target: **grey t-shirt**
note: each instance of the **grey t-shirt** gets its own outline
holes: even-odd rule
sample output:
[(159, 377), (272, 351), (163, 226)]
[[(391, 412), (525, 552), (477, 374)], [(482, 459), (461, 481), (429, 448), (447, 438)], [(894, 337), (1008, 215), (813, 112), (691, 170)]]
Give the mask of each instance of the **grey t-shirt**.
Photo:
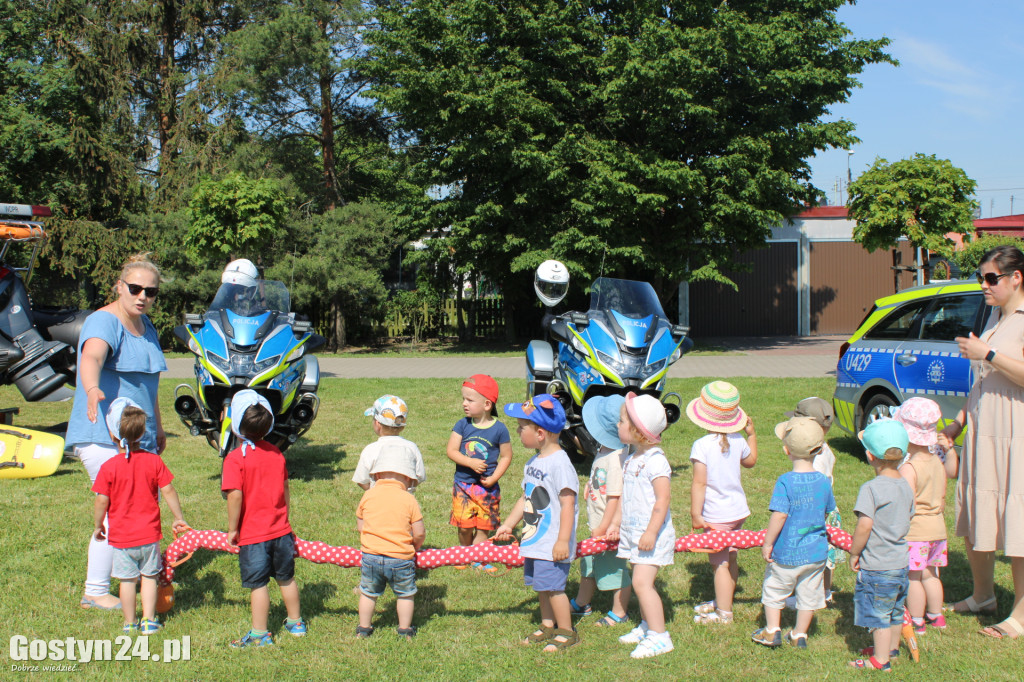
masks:
[(854, 513), (872, 518), (872, 529), (860, 559), (860, 568), (867, 570), (891, 570), (905, 568), (909, 565), (906, 537), (914, 510), (914, 495), (908, 483), (901, 477), (877, 476), (861, 486), (855, 504)]

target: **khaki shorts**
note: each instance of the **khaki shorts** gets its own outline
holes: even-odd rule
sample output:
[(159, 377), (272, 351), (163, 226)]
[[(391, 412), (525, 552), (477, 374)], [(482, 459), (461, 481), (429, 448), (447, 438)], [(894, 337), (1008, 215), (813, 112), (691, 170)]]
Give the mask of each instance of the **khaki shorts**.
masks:
[(782, 609), (786, 598), (795, 593), (797, 610), (810, 611), (821, 609), (825, 607), (823, 579), (826, 561), (798, 566), (787, 566), (772, 562), (766, 566), (762, 595), (762, 604), (770, 608)]

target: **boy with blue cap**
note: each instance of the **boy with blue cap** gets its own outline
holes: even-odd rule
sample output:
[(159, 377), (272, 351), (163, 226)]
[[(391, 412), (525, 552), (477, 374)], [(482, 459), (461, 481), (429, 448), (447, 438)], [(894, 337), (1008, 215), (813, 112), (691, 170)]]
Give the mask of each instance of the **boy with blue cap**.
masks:
[[(582, 411), (584, 426), (600, 445), (594, 460), (584, 494), (591, 537), (617, 543), (621, 518), (621, 500), (623, 488), (622, 463), (626, 453), (625, 446), (618, 438), (618, 422), (625, 399), (623, 395), (594, 396), (585, 402)], [(574, 615), (585, 616), (592, 613), (590, 602), (595, 590), (613, 591), (612, 608), (595, 625), (601, 627), (610, 627), (626, 622), (627, 608), (631, 593), (631, 578), (627, 560), (616, 556), (615, 552), (609, 552), (581, 557), (580, 562), (581, 577), (577, 597), (569, 601)]]
[[(162, 626), (156, 618), (157, 576), (161, 568), (160, 542), (162, 535), (158, 492), (162, 493), (174, 516), (173, 530), (185, 531), (189, 528), (183, 519), (178, 497), (172, 484), (173, 476), (159, 456), (138, 449), (146, 429), (146, 413), (134, 402), (123, 396), (112, 401), (107, 411), (106, 424), (112, 440), (118, 445), (120, 456), (111, 457), (101, 467), (91, 491), (97, 494), (94, 510), (94, 538), (101, 540), (108, 535), (108, 542), (114, 549), (111, 576), (120, 579), (120, 599), (125, 622), (123, 630), (126, 634), (150, 635), (159, 631)], [(136, 622), (136, 590), (140, 585), (143, 619)]]
[(849, 665), (855, 668), (872, 668), (883, 671), (891, 670), (890, 658), (898, 652), (904, 613), (904, 606), (909, 587), (909, 561), (906, 538), (914, 511), (914, 493), (898, 469), (907, 451), (909, 439), (905, 426), (892, 419), (881, 419), (870, 424), (858, 435), (877, 476), (861, 486), (854, 508), (858, 521), (853, 535), (849, 561), (850, 568), (857, 573), (854, 595), (855, 625), (869, 628), (874, 645), (861, 651), (870, 658), (851, 661)]
[(289, 520), (289, 493), (285, 458), (278, 448), (263, 439), (273, 429), (274, 419), (269, 402), (253, 390), (247, 389), (235, 394), (231, 402), (232, 431), (242, 443), (225, 457), (222, 478), (222, 491), (226, 492), (228, 512), (228, 544), (239, 547), (239, 564), (243, 587), (251, 589), (252, 628), (240, 639), (230, 643), (234, 648), (274, 645), (267, 627), (269, 608), (269, 580), (272, 574), (279, 585), (287, 613), (285, 629), (294, 636), (306, 635), (306, 623), (301, 619), (298, 587), (294, 579), (295, 540)]
[(557, 398), (549, 394), (540, 394), (522, 403), (509, 403), (504, 406), (505, 415), (517, 418), (517, 431), (524, 447), (538, 451), (524, 466), (523, 493), (504, 522), (495, 532), (494, 540), (511, 540), (514, 527), (523, 519), (524, 525), (519, 554), (525, 559), (524, 582), (538, 593), (542, 622), (540, 628), (525, 638), (524, 644), (545, 643), (544, 652), (556, 652), (578, 644), (579, 638), (572, 626), (570, 601), (564, 591), (571, 562), (575, 556), (578, 482), (578, 476), (566, 453), (559, 445), (559, 434), (565, 426), (565, 413)]

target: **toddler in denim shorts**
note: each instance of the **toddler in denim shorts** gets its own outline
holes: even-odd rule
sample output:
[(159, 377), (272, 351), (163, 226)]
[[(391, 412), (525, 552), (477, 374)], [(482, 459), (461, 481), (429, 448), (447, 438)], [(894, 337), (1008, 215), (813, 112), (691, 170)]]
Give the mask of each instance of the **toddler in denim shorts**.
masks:
[(854, 508), (858, 521), (853, 535), (849, 564), (857, 574), (854, 596), (855, 624), (870, 629), (874, 645), (862, 651), (868, 658), (849, 662), (850, 667), (890, 670), (890, 657), (898, 654), (904, 610), (909, 584), (909, 564), (906, 538), (914, 511), (914, 493), (897, 469), (907, 450), (909, 439), (905, 427), (896, 420), (884, 419), (870, 423), (859, 435), (876, 476), (861, 487)]
[(357, 637), (369, 637), (373, 632), (372, 620), (377, 600), (389, 585), (395, 594), (398, 619), (397, 635), (411, 640), (417, 632), (412, 623), (416, 588), (415, 555), (425, 540), (425, 527), (419, 506), (415, 498), (408, 490), (416, 481), (408, 470), (407, 463), (383, 451), (369, 472), (376, 482), (362, 497), (356, 512), (361, 548), (361, 576), (359, 594)]

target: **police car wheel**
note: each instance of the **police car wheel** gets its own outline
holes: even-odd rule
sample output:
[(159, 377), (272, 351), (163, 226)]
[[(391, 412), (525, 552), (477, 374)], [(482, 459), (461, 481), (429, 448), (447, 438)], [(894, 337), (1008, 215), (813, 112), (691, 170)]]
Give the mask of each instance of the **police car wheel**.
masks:
[(897, 400), (887, 393), (881, 393), (873, 396), (866, 402), (861, 413), (861, 420), (858, 426), (858, 431), (862, 430), (872, 421), (881, 417), (888, 418), (890, 415), (890, 408), (899, 405)]

